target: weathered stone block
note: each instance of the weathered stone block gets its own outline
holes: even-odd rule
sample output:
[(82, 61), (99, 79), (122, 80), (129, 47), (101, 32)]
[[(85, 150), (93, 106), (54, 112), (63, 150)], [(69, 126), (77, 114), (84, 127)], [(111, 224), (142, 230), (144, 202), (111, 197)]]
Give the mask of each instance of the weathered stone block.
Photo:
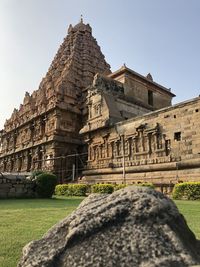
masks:
[(15, 198), (16, 196), (16, 192), (8, 192), (7, 197), (10, 198)]
[(0, 189), (0, 198), (7, 198), (8, 197), (7, 192), (3, 191), (3, 193)]
[(0, 188), (3, 189), (8, 189), (12, 188), (12, 184), (10, 183), (4, 183), (0, 185)]
[(172, 266), (181, 267), (200, 264), (200, 243), (188, 227), (182, 215), (181, 215), (173, 202), (162, 194), (151, 189), (140, 187), (128, 187), (109, 195), (92, 195), (83, 201), (76, 211), (56, 225), (40, 240), (29, 243), (23, 250), (23, 254), (18, 267), (26, 267), (31, 266), (38, 267), (43, 266), (48, 267), (52, 266), (67, 267), (83, 267), (104, 266), (111, 267), (115, 266), (155, 267), (159, 266), (172, 267)]
[(16, 190), (13, 186), (12, 188), (10, 188), (9, 192), (12, 193), (16, 192)]
[(23, 186), (19, 187), (16, 187), (16, 192), (19, 193), (24, 193), (25, 190)]

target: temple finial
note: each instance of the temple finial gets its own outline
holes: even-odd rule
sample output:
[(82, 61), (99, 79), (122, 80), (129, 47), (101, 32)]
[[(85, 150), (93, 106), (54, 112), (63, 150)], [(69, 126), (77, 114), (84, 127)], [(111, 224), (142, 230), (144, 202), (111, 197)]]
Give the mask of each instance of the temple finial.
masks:
[(146, 77), (148, 79), (152, 81), (153, 81), (153, 77), (152, 77), (151, 73), (148, 73)]

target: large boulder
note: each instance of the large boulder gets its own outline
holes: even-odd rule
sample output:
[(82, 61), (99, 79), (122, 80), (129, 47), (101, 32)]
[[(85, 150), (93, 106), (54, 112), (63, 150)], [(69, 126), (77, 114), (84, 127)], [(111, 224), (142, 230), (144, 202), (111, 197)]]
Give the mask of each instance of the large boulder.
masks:
[(185, 220), (178, 210), (174, 203), (164, 195), (149, 188), (131, 186), (124, 189), (117, 191), (110, 195), (102, 195), (94, 194), (85, 199), (73, 213), (50, 229), (41, 240), (30, 242), (23, 250), (23, 254), (18, 267), (30, 267), (34, 266), (41, 267), (109, 267), (113, 266), (126, 267), (154, 267), (158, 266), (167, 267), (181, 267), (194, 265), (200, 263), (200, 243), (188, 227)]

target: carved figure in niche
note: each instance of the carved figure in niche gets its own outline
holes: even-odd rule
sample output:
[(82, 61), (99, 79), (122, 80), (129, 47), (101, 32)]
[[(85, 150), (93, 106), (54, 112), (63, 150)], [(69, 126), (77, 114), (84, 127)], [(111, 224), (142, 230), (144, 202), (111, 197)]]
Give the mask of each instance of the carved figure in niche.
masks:
[(134, 139), (135, 147), (134, 145), (135, 149), (135, 152), (138, 153), (139, 151), (139, 137), (135, 137)]
[(96, 159), (98, 160), (100, 157), (100, 153), (98, 145), (96, 148)]
[(6, 143), (6, 151), (9, 147), (10, 137), (8, 135), (6, 138), (7, 145)]
[(88, 145), (88, 160), (91, 161), (92, 159), (92, 153), (93, 149), (92, 149), (91, 145)]
[(17, 163), (17, 171), (20, 172), (22, 167), (22, 156), (18, 156)]
[(46, 121), (46, 119), (47, 121), (46, 116), (43, 116), (40, 121), (40, 125), (41, 135), (44, 136), (45, 132)]
[(13, 147), (14, 149), (14, 136), (12, 135), (10, 139), (9, 147), (12, 149)]
[(12, 172), (14, 167), (14, 159), (12, 157), (11, 159), (10, 172)]
[(93, 160), (96, 161), (96, 146), (93, 146)]
[(119, 139), (117, 142), (116, 140), (116, 148), (117, 156), (120, 156), (121, 154), (121, 143)]
[(32, 154), (29, 150), (28, 152), (27, 155), (28, 153), (27, 158), (27, 171), (29, 172), (31, 170), (32, 164)]
[(92, 105), (90, 104), (88, 104), (88, 111), (89, 119), (93, 118), (92, 117)]
[(140, 133), (140, 144), (142, 152), (146, 151), (145, 150), (145, 144), (144, 137), (144, 133), (142, 130)]
[(152, 153), (152, 133), (149, 133), (148, 136), (148, 145), (149, 151), (148, 152), (150, 156)]
[(40, 125), (36, 124), (38, 125), (35, 125), (34, 134), (35, 139), (38, 140), (36, 139), (40, 138), (40, 132), (41, 128)]
[(41, 169), (42, 167), (43, 161), (42, 163), (43, 159), (43, 153), (44, 151), (40, 145), (37, 149), (37, 159), (38, 163), (37, 166), (38, 164), (38, 169)]
[(162, 137), (161, 133), (159, 133), (156, 135), (157, 143), (157, 149), (162, 149)]
[(109, 147), (110, 153), (111, 158), (114, 158), (114, 141), (113, 141), (109, 143)]
[(99, 102), (95, 107), (95, 112), (97, 116), (101, 115), (101, 105)]
[(99, 147), (99, 158), (103, 158), (103, 146), (102, 143)]
[(166, 156), (168, 156), (170, 154), (171, 150), (171, 140), (167, 139), (169, 140), (165, 140), (165, 144)]
[(93, 147), (94, 157), (94, 161), (97, 161), (99, 158), (99, 150), (97, 145)]
[(33, 140), (34, 134), (35, 125), (34, 122), (31, 122), (30, 127), (29, 125), (30, 135), (30, 140)]
[(106, 140), (105, 147), (105, 154), (106, 152), (105, 157), (109, 157), (110, 155), (110, 150), (108, 142)]
[(130, 150), (129, 145), (130, 147), (129, 139), (125, 139), (127, 140), (124, 140), (124, 154), (127, 156), (131, 155), (130, 154)]

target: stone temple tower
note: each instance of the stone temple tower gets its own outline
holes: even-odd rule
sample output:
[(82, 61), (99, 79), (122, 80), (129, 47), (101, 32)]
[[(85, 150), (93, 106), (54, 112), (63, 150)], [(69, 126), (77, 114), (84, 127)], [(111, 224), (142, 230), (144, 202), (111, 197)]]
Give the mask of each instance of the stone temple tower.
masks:
[(81, 18), (81, 22), (74, 26), (70, 25), (68, 29), (68, 33), (60, 47), (46, 75), (41, 82), (38, 90), (34, 91), (31, 95), (27, 92), (23, 102), (18, 109), (14, 109), (12, 116), (6, 122), (4, 128), (1, 132), (0, 161), (0, 171), (5, 172), (28, 172), (38, 169), (47, 169), (59, 173), (64, 177), (70, 176), (73, 157), (66, 158), (66, 156), (81, 151), (82, 141), (79, 135), (79, 131), (83, 125), (87, 111), (85, 105), (85, 100), (87, 92), (87, 87), (91, 84), (96, 73), (101, 73), (106, 75), (110, 73), (110, 67), (106, 62), (102, 53), (95, 39), (92, 35), (92, 30), (89, 24), (84, 24)]

